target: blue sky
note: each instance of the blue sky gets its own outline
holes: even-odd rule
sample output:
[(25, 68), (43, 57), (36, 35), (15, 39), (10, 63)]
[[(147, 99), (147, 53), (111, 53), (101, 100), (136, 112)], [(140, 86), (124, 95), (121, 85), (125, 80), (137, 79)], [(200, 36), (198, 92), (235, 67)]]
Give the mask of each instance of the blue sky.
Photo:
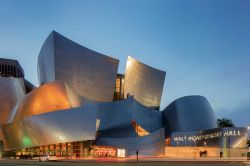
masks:
[(167, 72), (161, 108), (165, 108), (168, 104), (177, 98), (187, 95), (201, 95), (206, 96), (219, 117), (226, 116), (233, 119), (239, 125), (250, 125), (250, 0), (244, 0), (150, 0), (78, 0), (27, 0), (23, 1), (17, 0), (0, 0), (0, 57), (17, 59), (25, 69), (26, 78), (38, 86), (37, 75), (37, 56), (44, 41), (50, 32), (54, 30), (82, 45), (99, 52), (120, 59), (119, 72), (124, 73), (126, 60), (129, 55), (147, 64)]

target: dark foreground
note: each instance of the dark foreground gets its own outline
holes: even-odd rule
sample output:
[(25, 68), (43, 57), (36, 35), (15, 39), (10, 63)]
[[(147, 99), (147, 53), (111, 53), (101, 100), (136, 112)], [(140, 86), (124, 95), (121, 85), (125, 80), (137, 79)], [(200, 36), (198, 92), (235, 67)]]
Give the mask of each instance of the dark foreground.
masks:
[(250, 161), (138, 161), (140, 162), (132, 161), (125, 161), (127, 160), (119, 161), (115, 161), (99, 160), (85, 161), (81, 160), (81, 161), (77, 160), (73, 161), (60, 161), (40, 162), (32, 160), (11, 160), (7, 159), (5, 160), (0, 160), (0, 165), (3, 166), (44, 166), (42, 165), (51, 166), (89, 166), (87, 165), (96, 166), (106, 166), (110, 165), (127, 166), (152, 166), (150, 165), (157, 166), (196, 166), (194, 165), (211, 166), (250, 166)]

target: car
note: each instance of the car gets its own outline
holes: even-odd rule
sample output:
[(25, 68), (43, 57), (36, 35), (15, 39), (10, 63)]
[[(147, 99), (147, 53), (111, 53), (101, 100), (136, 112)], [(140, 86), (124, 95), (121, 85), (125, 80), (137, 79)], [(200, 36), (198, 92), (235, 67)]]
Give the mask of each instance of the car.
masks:
[(56, 160), (56, 156), (44, 155), (45, 156), (40, 156), (38, 160), (41, 162), (42, 161), (48, 162), (49, 161), (55, 161)]

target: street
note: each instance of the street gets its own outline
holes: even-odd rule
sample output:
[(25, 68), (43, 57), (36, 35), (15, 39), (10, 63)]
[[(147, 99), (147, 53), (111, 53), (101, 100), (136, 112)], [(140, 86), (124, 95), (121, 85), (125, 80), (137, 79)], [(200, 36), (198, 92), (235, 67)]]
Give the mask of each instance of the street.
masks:
[(137, 162), (134, 160), (113, 160), (115, 161), (107, 160), (89, 160), (85, 161), (83, 160), (59, 161), (41, 162), (34, 160), (14, 160), (6, 159), (4, 160), (0, 160), (0, 165), (5, 166), (40, 166), (44, 165), (49, 166), (86, 166), (90, 165), (95, 166), (116, 165), (121, 166), (135, 166), (151, 166), (149, 165), (158, 166), (184, 166), (182, 165), (193, 166), (199, 165), (206, 166), (215, 166), (213, 165), (220, 166), (250, 166), (250, 161), (154, 161), (144, 160)]

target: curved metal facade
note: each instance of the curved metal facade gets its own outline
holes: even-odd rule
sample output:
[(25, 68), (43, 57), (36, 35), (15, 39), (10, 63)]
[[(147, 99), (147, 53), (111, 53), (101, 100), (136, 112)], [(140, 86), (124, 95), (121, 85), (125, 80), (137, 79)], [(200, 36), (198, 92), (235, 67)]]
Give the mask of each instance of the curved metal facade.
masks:
[[(111, 145), (109, 140), (116, 140), (112, 143), (119, 144), (119, 139), (121, 139), (119, 147), (124, 146), (128, 143), (135, 142), (132, 144), (127, 146), (128, 154), (132, 154), (133, 148), (138, 148), (142, 151), (144, 155), (158, 155), (162, 153), (164, 142), (164, 130), (162, 130), (162, 121), (161, 112), (155, 110), (151, 110), (145, 107), (131, 97), (122, 101), (102, 103), (104, 102), (92, 102), (88, 101), (81, 107), (76, 108), (44, 113), (35, 115), (35, 113), (31, 115), (16, 119), (11, 123), (3, 126), (4, 142), (6, 148), (11, 149), (24, 148), (57, 143), (64, 142), (68, 142), (88, 140), (96, 140), (96, 133), (98, 137), (98, 140), (107, 140), (106, 145), (110, 144)], [(136, 129), (132, 126), (134, 121), (149, 133), (144, 136), (137, 135)], [(98, 120), (100, 122), (99, 126), (96, 125)], [(132, 147), (137, 142), (138, 146)]]
[(5, 148), (10, 150), (13, 149), (20, 149), (30, 147), (45, 145), (60, 143), (65, 142), (81, 141), (86, 140), (94, 140), (96, 135), (96, 111), (90, 111), (81, 107), (72, 109), (52, 112), (43, 114), (31, 116), (27, 118), (22, 121), (15, 122), (11, 124), (7, 124), (3, 126), (3, 131), (5, 138)]
[(4, 77), (0, 77), (0, 93), (1, 91), (0, 100), (0, 126), (8, 122), (8, 119), (10, 115), (11, 111), (15, 106), (16, 103), (25, 96), (25, 93), (24, 82), (22, 78), (14, 78)]
[(81, 104), (80, 99), (75, 96), (72, 98), (73, 95), (68, 96), (68, 92), (71, 90), (66, 90), (64, 82), (60, 81), (56, 81), (58, 82), (51, 82), (43, 85), (38, 88), (35, 89), (29, 93), (18, 102), (16, 106), (12, 111), (8, 121), (10, 123), (14, 121), (21, 120), (27, 117), (34, 115), (41, 114), (54, 111), (65, 109), (68, 109), (74, 107), (79, 107)]
[(82, 46), (72, 41), (53, 31), (48, 37), (45, 42), (39, 54), (38, 63), (38, 72), (40, 83), (43, 84), (52, 81), (58, 80), (62, 80), (66, 82), (72, 89), (75, 93), (88, 99), (93, 101), (102, 102), (112, 101), (114, 93), (115, 86), (115, 82), (118, 66), (119, 61), (118, 60), (96, 52)]
[(99, 138), (96, 143), (96, 145), (109, 146), (113, 146), (119, 148), (125, 149), (126, 151), (126, 156), (136, 156), (136, 152), (138, 149), (140, 157), (141, 156), (164, 156), (165, 154), (165, 146), (164, 129), (160, 129), (160, 130), (154, 132), (146, 136), (140, 137), (119, 138)]
[(54, 46), (53, 31), (47, 38), (43, 44), (43, 45), (40, 51), (38, 58), (37, 70), (38, 72), (38, 79), (41, 85), (45, 83), (55, 81), (55, 71), (54, 50)]
[(93, 110), (97, 110), (97, 118), (100, 119), (100, 125), (98, 129), (100, 131), (100, 136), (103, 137), (117, 138), (132, 137), (138, 136), (135, 131), (134, 126), (133, 128), (132, 122), (135, 122), (150, 133), (162, 128), (162, 121), (161, 112), (156, 110), (152, 110), (142, 105), (138, 102), (132, 97), (127, 98), (127, 99), (115, 102), (103, 103), (95, 103), (93, 106)]
[[(97, 118), (100, 119), (100, 125), (98, 129), (98, 137), (95, 145), (112, 146), (120, 148), (124, 148), (126, 151), (126, 156), (132, 156), (136, 154), (136, 150), (139, 150), (140, 155), (151, 156), (158, 156), (164, 154), (165, 150), (164, 149), (165, 143), (164, 134), (164, 130), (162, 127), (162, 119), (161, 112), (156, 110), (152, 110), (142, 105), (138, 102), (132, 97), (127, 98), (127, 99), (115, 102), (105, 103), (98, 103), (94, 104), (93, 109), (97, 111)], [(135, 122), (141, 126), (144, 129), (150, 133), (144, 136), (139, 136), (133, 126), (133, 122)]]
[(0, 75), (0, 93), (1, 91), (0, 100), (0, 140), (3, 140), (2, 127), (4, 124), (8, 123), (8, 119), (12, 111), (15, 107), (16, 103), (20, 100), (25, 96), (25, 91), (24, 82), (23, 78), (2, 77), (1, 77)]
[(17, 110), (13, 110), (12, 116), (9, 121), (10, 122), (23, 119), (29, 116), (35, 115), (58, 110), (62, 109), (66, 109), (70, 108), (70, 105), (68, 101), (65, 88), (63, 83), (56, 82), (52, 82), (44, 85), (34, 90), (25, 96), (19, 103), (16, 109)]
[[(151, 156), (159, 156), (165, 154), (165, 138), (171, 137), (171, 141), (176, 140), (172, 137), (188, 134), (191, 136), (196, 134), (203, 138), (207, 131), (211, 136), (215, 132), (227, 132), (227, 129), (214, 129), (216, 126), (216, 115), (205, 97), (199, 96), (188, 96), (177, 99), (162, 111), (158, 111), (160, 105), (163, 87), (166, 73), (146, 65), (138, 61), (131, 57), (128, 58), (125, 75), (124, 95), (129, 97), (123, 100), (112, 102), (115, 91), (115, 85), (118, 65), (119, 61), (84, 47), (72, 41), (53, 31), (48, 37), (44, 43), (39, 54), (38, 61), (38, 75), (41, 86), (37, 88), (30, 83), (20, 78), (4, 78), (0, 77), (1, 90), (0, 103), (0, 140), (3, 133), (5, 149), (13, 150), (37, 146), (81, 141), (94, 140), (94, 145), (109, 146), (126, 149), (126, 156), (135, 156), (137, 148), (140, 155)], [(244, 128), (238, 130), (244, 134), (240, 137), (230, 140), (234, 147), (244, 147), (243, 143), (246, 137)], [(121, 95), (119, 99), (123, 99), (122, 80), (120, 78), (119, 91)]]
[(171, 133), (174, 132), (183, 132), (187, 131), (204, 130), (209, 129), (216, 128), (216, 117), (214, 112), (212, 108), (206, 98), (202, 96), (185, 96), (174, 101), (168, 106), (163, 111), (163, 123), (165, 127), (165, 131), (166, 137), (170, 137)]
[(124, 94), (126, 98), (127, 94), (132, 95), (142, 104), (148, 107), (155, 108), (159, 109), (160, 105), (161, 99), (165, 78), (165, 72), (151, 67), (142, 63), (131, 57), (128, 57), (125, 74), (125, 77)]

